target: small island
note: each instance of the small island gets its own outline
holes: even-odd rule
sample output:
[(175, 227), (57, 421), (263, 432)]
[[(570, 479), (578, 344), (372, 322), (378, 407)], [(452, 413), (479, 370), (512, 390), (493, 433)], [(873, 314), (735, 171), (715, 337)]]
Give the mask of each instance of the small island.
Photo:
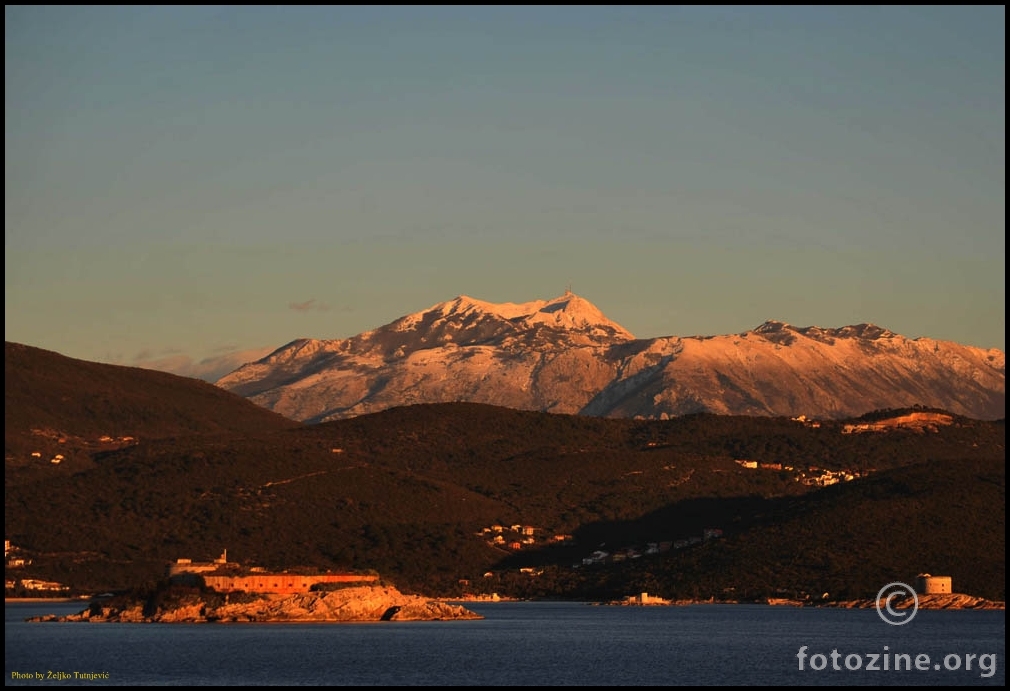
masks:
[(381, 583), (377, 574), (333, 573), (311, 574), (286, 572), (272, 573), (257, 567), (248, 568), (227, 560), (225, 551), (219, 559), (203, 563), (181, 558), (168, 568), (168, 578), (152, 588), (134, 590), (125, 594), (96, 597), (82, 612), (63, 616), (49, 615), (33, 617), (28, 621), (84, 622), (150, 622), (173, 623), (229, 622), (360, 622), (465, 620), (484, 619), (480, 615), (462, 606), (435, 599), (400, 592), (395, 586)]
[(236, 622), (353, 622), (462, 620), (483, 619), (481, 615), (458, 605), (402, 593), (393, 586), (369, 585), (287, 595), (253, 593), (224, 595), (216, 592), (171, 587), (158, 593), (154, 599), (129, 595), (96, 600), (80, 613), (62, 616), (50, 615), (34, 617), (28, 621), (82, 622), (150, 622), (173, 623)]

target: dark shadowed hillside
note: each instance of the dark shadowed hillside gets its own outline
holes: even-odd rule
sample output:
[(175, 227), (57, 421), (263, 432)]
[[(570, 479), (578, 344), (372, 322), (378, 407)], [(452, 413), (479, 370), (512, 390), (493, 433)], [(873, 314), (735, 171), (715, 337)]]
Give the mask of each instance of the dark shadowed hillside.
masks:
[(242, 398), (202, 381), (150, 370), (95, 363), (69, 358), (54, 352), (14, 343), (5, 342), (5, 455), (7, 468), (24, 468), (34, 452), (41, 453), (47, 462), (60, 453), (69, 467), (83, 462), (94, 454), (140, 440), (206, 434), (259, 432), (293, 428), (299, 424), (257, 406)]
[(159, 438), (189, 434), (228, 432), (246, 432), (291, 428), (296, 424), (206, 382), (151, 370), (95, 363), (69, 358), (57, 353), (14, 343), (5, 342), (5, 427), (14, 429), (53, 428), (73, 435), (86, 436), (101, 432), (113, 435), (130, 435), (147, 438)]
[[(706, 527), (725, 530), (722, 536), (652, 557), (586, 566), (577, 571), (548, 567), (542, 580), (560, 579), (579, 598), (606, 599), (643, 591), (674, 599), (711, 598), (749, 601), (772, 597), (812, 601), (871, 597), (884, 584), (897, 580), (909, 582), (920, 572), (951, 575), (956, 591), (1005, 600), (1005, 467), (1002, 460), (933, 461), (883, 472), (859, 481), (838, 484), (797, 497), (745, 497), (728, 500), (699, 499), (676, 503), (632, 521), (591, 524), (576, 533), (580, 541), (617, 552), (624, 548), (638, 548), (671, 535), (671, 526), (684, 526), (683, 534), (702, 535)], [(539, 583), (516, 583), (521, 592), (536, 594)], [(523, 558), (516, 556), (513, 563), (517, 568)]]
[(551, 414), (464, 403), (408, 406), (312, 426), (294, 424), (201, 382), (141, 370), (94, 365), (8, 344), (5, 504), (5, 535), (28, 564), (7, 569), (7, 580), (52, 579), (85, 591), (127, 587), (160, 579), (168, 562), (178, 558), (210, 559), (225, 549), (234, 560), (270, 568), (373, 569), (401, 587), (450, 596), (479, 591), (537, 597), (614, 597), (642, 590), (668, 596), (717, 597), (828, 593), (870, 596), (880, 581), (914, 577), (905, 571), (946, 571), (975, 594), (998, 598), (1003, 594), (1005, 421), (978, 421), (920, 408), (884, 411), (846, 422), (694, 414), (661, 422)]

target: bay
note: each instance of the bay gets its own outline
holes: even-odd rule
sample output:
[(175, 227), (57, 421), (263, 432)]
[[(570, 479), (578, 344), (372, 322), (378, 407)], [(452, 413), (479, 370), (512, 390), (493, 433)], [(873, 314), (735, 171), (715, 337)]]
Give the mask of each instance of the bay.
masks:
[[(486, 618), (473, 621), (312, 624), (146, 624), (25, 622), (27, 616), (80, 612), (83, 603), (7, 603), (5, 607), (5, 685), (187, 685), (301, 685), (432, 685), (567, 685), (600, 686), (688, 685), (1005, 685), (1005, 611), (919, 611), (914, 621), (901, 627), (885, 625), (874, 610), (781, 607), (757, 605), (611, 606), (561, 602), (465, 603)], [(912, 661), (912, 669), (894, 670), (897, 658)], [(926, 669), (915, 669), (916, 658), (928, 654)], [(804, 645), (803, 669), (798, 654)]]

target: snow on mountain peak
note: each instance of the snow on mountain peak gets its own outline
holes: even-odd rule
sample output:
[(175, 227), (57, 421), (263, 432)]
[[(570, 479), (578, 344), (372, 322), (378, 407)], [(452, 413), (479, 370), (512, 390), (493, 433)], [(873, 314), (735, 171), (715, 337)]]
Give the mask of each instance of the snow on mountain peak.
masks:
[(566, 328), (602, 327), (613, 330), (615, 334), (630, 340), (634, 338), (632, 334), (619, 325), (609, 319), (592, 303), (567, 290), (564, 295), (547, 301), (539, 301), (535, 303), (527, 303), (527, 306), (535, 306), (535, 310), (526, 316), (527, 321), (531, 323), (539, 323)]
[(824, 328), (816, 326), (797, 327), (787, 323), (775, 320), (768, 320), (753, 330), (754, 333), (768, 336), (779, 335), (787, 332), (791, 332), (814, 338), (854, 338), (866, 340), (874, 340), (880, 338), (893, 338), (898, 335), (886, 328), (869, 323), (865, 323), (834, 328)]
[(538, 300), (521, 303), (493, 303), (462, 295), (448, 301), (439, 303), (424, 311), (405, 316), (394, 324), (397, 331), (409, 330), (426, 321), (429, 315), (436, 314), (441, 318), (474, 316), (482, 314), (494, 316), (513, 323), (522, 322), (529, 326), (539, 324), (573, 330), (586, 329), (601, 329), (614, 336), (630, 340), (635, 336), (616, 323), (610, 320), (592, 303), (568, 290), (564, 295), (548, 300)]
[(491, 303), (463, 295), (341, 341), (299, 340), (220, 379), (217, 384), (294, 419), (313, 422), (349, 417), (409, 403), (467, 401), (523, 409), (605, 416), (660, 418), (701, 412), (747, 415), (813, 415), (836, 418), (915, 403), (947, 409), (956, 414), (990, 419), (1005, 416), (1005, 361), (1002, 353), (931, 341), (911, 341), (868, 322), (832, 329), (770, 320), (750, 331), (727, 336), (671, 337), (638, 340), (583, 298), (568, 291), (552, 299), (517, 303)]

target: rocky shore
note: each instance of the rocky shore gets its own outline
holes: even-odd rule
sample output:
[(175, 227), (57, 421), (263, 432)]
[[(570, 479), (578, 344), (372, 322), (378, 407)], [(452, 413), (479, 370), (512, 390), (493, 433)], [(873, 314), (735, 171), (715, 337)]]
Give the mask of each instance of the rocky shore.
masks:
[[(955, 609), (978, 610), (1005, 610), (1005, 602), (999, 601), (994, 601), (959, 593), (951, 593), (949, 594), (921, 594), (917, 596), (919, 609)], [(849, 608), (874, 608), (878, 605), (873, 597), (869, 599), (843, 601), (821, 604), (822, 607)], [(893, 599), (890, 605), (892, 609), (911, 609), (915, 604), (911, 596), (901, 599)]]
[(140, 600), (95, 602), (80, 613), (64, 616), (47, 615), (33, 618), (28, 621), (89, 622), (156, 622), (179, 623), (218, 622), (357, 622), (461, 620), (483, 619), (483, 617), (461, 606), (413, 595), (405, 595), (392, 586), (361, 586), (323, 592), (314, 592), (289, 595), (245, 595), (239, 597), (190, 594), (174, 599), (170, 605), (153, 606)]
[[(727, 605), (751, 604), (780, 606), (867, 609), (871, 609), (877, 607), (875, 598), (840, 601), (816, 601), (786, 598), (769, 598), (759, 601), (753, 601), (702, 599), (665, 600), (660, 598), (652, 597), (643, 602), (633, 597), (598, 604), (619, 605), (655, 605), (688, 606), (712, 604)], [(989, 600), (965, 594), (955, 593), (951, 594), (918, 594), (918, 609), (1005, 610), (1005, 602)], [(893, 599), (890, 604), (891, 609), (911, 609), (915, 603), (910, 596), (903, 599)]]

